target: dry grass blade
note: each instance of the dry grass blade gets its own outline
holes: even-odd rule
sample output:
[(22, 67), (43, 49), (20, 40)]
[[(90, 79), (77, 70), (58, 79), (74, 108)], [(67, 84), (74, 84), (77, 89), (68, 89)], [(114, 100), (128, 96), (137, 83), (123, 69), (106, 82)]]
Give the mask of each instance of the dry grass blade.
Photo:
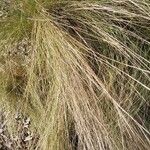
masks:
[[(31, 130), (39, 135), (39, 139), (27, 146), (26, 149), (59, 150), (149, 150), (150, 144), (149, 122), (150, 108), (149, 104), (150, 96), (150, 4), (149, 0), (106, 0), (68, 1), (38, 0), (28, 1), (30, 0), (17, 1), (13, 0), (8, 3), (3, 0), (0, 4), (1, 9), (0, 14), (1, 19), (0, 24), (0, 96), (1, 100), (0, 103), (5, 112), (11, 112), (7, 120), (11, 120), (17, 111), (31, 118)], [(15, 123), (9, 121), (8, 125), (10, 134), (16, 129), (9, 127)], [(31, 138), (27, 136), (27, 141)]]

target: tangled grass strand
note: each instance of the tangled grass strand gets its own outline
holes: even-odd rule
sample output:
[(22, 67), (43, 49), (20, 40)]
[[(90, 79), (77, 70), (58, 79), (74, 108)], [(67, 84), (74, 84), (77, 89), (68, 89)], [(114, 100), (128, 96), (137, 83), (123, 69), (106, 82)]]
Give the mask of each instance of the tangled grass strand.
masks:
[(61, 150), (149, 150), (150, 145), (149, 120), (150, 110), (149, 104), (150, 96), (150, 4), (149, 0), (99, 0), (73, 1), (31, 0), (26, 0), (18, 1), (12, 0), (8, 3), (3, 0), (0, 3), (0, 55), (0, 104), (4, 111), (10, 113), (7, 121), (9, 125), (9, 132), (16, 130), (12, 127), (13, 121), (13, 117), (16, 111), (31, 118), (32, 125), (31, 129), (39, 135), (38, 143), (25, 149)]

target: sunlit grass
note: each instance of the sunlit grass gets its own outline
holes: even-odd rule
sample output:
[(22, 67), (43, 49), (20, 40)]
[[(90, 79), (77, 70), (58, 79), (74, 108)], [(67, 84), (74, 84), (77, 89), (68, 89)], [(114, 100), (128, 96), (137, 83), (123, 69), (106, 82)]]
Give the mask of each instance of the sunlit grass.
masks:
[(11, 118), (16, 111), (24, 114), (30, 117), (32, 122), (32, 129), (37, 131), (40, 137), (37, 147), (44, 150), (75, 150), (80, 149), (87, 150), (148, 150), (150, 146), (149, 136), (150, 122), (149, 118), (150, 80), (150, 2), (145, 0), (128, 0), (124, 1), (116, 0), (57, 1), (47, 0), (31, 1), (27, 0), (19, 1), (12, 0), (9, 5), (2, 2), (0, 4), (1, 8), (4, 13), (1, 17), (0, 24), (0, 87), (1, 105), (6, 112), (12, 112)]

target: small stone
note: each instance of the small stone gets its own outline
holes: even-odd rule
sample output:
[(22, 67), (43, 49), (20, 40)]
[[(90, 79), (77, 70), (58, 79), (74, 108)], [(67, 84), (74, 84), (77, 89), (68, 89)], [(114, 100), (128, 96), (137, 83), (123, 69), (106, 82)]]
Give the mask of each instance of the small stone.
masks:
[(24, 141), (28, 141), (32, 140), (32, 136), (29, 136), (25, 138)]
[(2, 134), (4, 130), (2, 129), (0, 129), (0, 134)]

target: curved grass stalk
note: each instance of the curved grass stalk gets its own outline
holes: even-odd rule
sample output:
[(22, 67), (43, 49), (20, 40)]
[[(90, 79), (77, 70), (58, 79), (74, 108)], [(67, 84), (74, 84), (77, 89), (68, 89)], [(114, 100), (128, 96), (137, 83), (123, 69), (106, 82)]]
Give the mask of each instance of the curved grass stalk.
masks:
[[(35, 145), (29, 149), (55, 150), (130, 150), (135, 149), (144, 150), (148, 150), (150, 146), (149, 117), (143, 110), (149, 109), (150, 89), (150, 79), (149, 75), (150, 59), (149, 55), (150, 51), (150, 2), (147, 0), (127, 0), (123, 1), (119, 0), (67, 1), (37, 0), (30, 1), (26, 0), (20, 1), (16, 1), (12, 0), (7, 7), (4, 0), (0, 4), (4, 15), (1, 16), (0, 27), (0, 89), (1, 105), (6, 112), (11, 112), (12, 114), (8, 120), (12, 121), (12, 117), (16, 111), (20, 112), (30, 117), (32, 122), (32, 131), (36, 130), (39, 137), (39, 142)], [(16, 129), (10, 128), (11, 132)]]

